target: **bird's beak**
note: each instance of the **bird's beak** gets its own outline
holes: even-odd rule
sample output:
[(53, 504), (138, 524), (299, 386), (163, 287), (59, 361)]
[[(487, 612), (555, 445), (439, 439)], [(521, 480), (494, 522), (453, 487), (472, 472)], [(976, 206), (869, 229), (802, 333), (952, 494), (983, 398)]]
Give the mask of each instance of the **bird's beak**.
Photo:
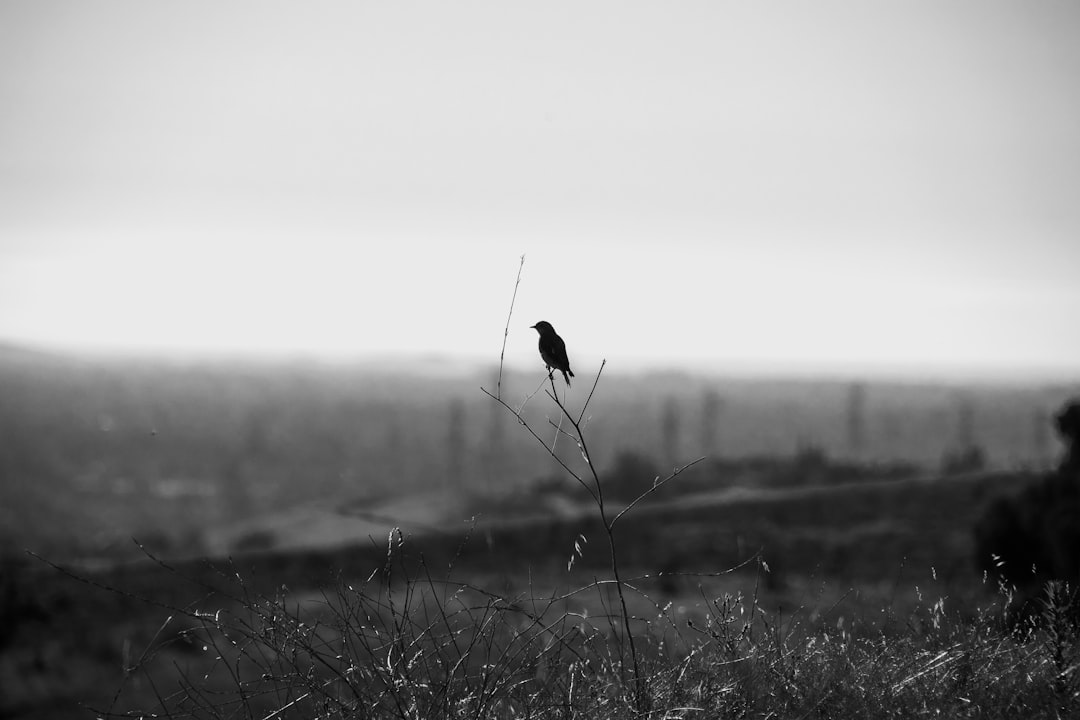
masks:
[(534, 325), (529, 327), (532, 329), (535, 329), (536, 327), (536, 325)]

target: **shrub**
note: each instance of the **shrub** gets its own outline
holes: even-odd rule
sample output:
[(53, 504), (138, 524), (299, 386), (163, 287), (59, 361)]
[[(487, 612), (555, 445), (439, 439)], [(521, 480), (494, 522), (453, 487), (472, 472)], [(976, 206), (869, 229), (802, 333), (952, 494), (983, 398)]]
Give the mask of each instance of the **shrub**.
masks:
[(978, 566), (985, 572), (1001, 576), (1010, 583), (1030, 592), (1042, 587), (1050, 580), (1080, 581), (1080, 402), (1072, 401), (1056, 416), (1056, 425), (1067, 447), (1067, 452), (1059, 468), (1041, 481), (1014, 498), (1000, 498), (992, 504), (976, 526), (975, 539)]

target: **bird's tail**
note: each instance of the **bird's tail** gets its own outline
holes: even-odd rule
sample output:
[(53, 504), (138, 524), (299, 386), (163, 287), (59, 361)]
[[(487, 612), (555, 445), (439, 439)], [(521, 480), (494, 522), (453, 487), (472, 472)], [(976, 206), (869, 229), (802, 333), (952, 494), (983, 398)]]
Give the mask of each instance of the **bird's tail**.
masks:
[(564, 379), (568, 387), (572, 386), (571, 385), (569, 378), (574, 376), (574, 372), (567, 370), (563, 371)]

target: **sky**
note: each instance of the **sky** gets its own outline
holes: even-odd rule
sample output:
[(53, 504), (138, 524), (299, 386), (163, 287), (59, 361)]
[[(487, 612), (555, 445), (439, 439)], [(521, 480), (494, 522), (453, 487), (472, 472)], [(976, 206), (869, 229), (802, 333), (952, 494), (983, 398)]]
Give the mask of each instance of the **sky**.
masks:
[(1078, 377), (1080, 371), (1080, 59), (1080, 4), (1072, 2), (648, 2), (187, 2), (5, 0), (0, 15), (0, 342), (67, 351), (180, 356), (356, 359), (427, 357), (498, 362), (521, 256), (525, 256), (507, 343), (508, 363), (537, 364), (534, 322), (548, 319), (565, 338), (576, 373), (654, 367), (761, 373)]

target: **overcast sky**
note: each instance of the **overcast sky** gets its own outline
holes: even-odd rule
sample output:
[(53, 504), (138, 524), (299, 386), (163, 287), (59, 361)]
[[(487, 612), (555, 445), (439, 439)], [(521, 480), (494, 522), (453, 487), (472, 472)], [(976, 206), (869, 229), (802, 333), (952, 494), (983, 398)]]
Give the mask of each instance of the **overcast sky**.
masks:
[(565, 337), (579, 375), (606, 357), (613, 368), (693, 366), (722, 370), (997, 375), (1080, 373), (1080, 4), (1073, 2), (589, 2), (186, 2), (5, 0), (0, 6), (0, 340), (51, 348), (103, 351), (333, 357), (444, 355), (497, 362), (520, 255), (527, 255), (507, 352), (511, 362), (537, 363), (532, 323), (545, 318)]

